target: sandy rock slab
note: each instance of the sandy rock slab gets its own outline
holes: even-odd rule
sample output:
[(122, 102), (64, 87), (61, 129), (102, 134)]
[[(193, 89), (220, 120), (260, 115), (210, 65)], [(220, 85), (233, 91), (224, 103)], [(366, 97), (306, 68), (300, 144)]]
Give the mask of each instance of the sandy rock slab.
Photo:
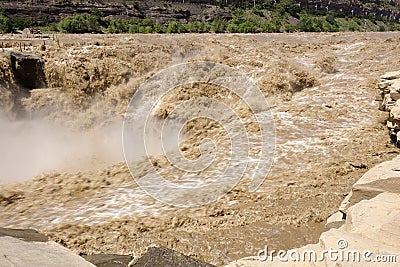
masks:
[(0, 267), (9, 267), (40, 266), (44, 267), (49, 266), (56, 266), (61, 267), (74, 266), (91, 267), (95, 266), (57, 243), (46, 240), (48, 239), (32, 230), (27, 230), (25, 235), (24, 230), (0, 229)]
[(386, 73), (380, 77), (382, 78), (381, 79), (387, 80), (400, 79), (400, 71), (394, 71)]
[(374, 197), (383, 192), (388, 192), (393, 193), (400, 194), (400, 155), (393, 159), (393, 160), (381, 163), (371, 169), (360, 178), (353, 186), (351, 192), (342, 203), (341, 207), (338, 209), (342, 212), (346, 214), (348, 208), (361, 201), (361, 200), (365, 200), (370, 199)]

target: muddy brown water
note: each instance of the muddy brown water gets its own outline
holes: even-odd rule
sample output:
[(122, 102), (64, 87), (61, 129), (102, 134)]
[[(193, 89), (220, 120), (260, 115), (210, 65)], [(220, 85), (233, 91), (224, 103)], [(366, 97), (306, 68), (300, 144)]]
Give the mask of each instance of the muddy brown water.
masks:
[[(140, 255), (148, 246), (161, 245), (214, 264), (221, 265), (242, 257), (254, 255), (267, 244), (270, 249), (288, 249), (315, 242), (324, 228), (324, 220), (336, 210), (354, 182), (365, 172), (376, 164), (393, 157), (399, 152), (389, 143), (384, 123), (386, 114), (379, 112), (374, 99), (377, 92), (375, 84), (380, 75), (400, 65), (400, 35), (396, 33), (289, 34), (229, 35), (115, 35), (97, 36), (93, 35), (73, 36), (79, 41), (71, 41), (70, 36), (60, 36), (60, 42), (66, 46), (60, 50), (50, 47), (44, 56), (55, 64), (80, 57), (94, 60), (101, 55), (96, 49), (103, 49), (101, 57), (114, 58), (116, 51), (127, 51), (135, 45), (140, 48), (144, 64), (158, 54), (162, 54), (157, 64), (137, 71), (140, 77), (149, 77), (157, 70), (182, 62), (201, 60), (210, 60), (231, 66), (242, 71), (256, 83), (266, 95), (269, 101), (276, 128), (276, 152), (272, 168), (261, 187), (253, 194), (248, 191), (248, 179), (244, 179), (231, 191), (215, 202), (199, 207), (181, 209), (162, 203), (144, 193), (133, 180), (120, 154), (108, 146), (103, 150), (89, 150), (89, 157), (95, 157), (100, 152), (116, 155), (94, 168), (88, 162), (75, 169), (52, 169), (18, 185), (10, 183), (2, 186), (0, 193), (0, 227), (33, 228), (45, 233), (54, 240), (80, 253), (114, 253)], [(293, 93), (285, 89), (287, 82), (284, 78), (274, 91), (267, 86), (279, 73), (286, 77), (297, 71), (306, 71), (318, 81), (314, 86)], [(325, 72), (318, 64), (328, 56), (334, 58), (333, 71)], [(123, 86), (111, 87), (108, 93), (122, 92)], [(161, 164), (165, 173), (174, 176), (174, 170)], [(140, 66), (127, 60), (116, 65)], [(96, 40), (105, 46), (99, 48), (89, 45)], [(33, 107), (34, 101), (44, 101), (32, 98), (27, 100)], [(74, 113), (65, 108), (65, 113)], [(80, 153), (79, 148), (71, 152)], [(56, 113), (50, 119), (57, 119)], [(354, 168), (363, 165), (367, 168)], [(81, 117), (75, 116), (77, 122)]]

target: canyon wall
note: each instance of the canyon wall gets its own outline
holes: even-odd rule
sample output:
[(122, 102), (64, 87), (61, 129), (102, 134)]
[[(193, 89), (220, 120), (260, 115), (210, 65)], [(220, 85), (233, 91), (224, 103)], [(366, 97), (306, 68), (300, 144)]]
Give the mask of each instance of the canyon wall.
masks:
[[(188, 22), (191, 18), (198, 21), (209, 20), (217, 18), (232, 19), (233, 13), (229, 6), (236, 5), (248, 8), (252, 8), (254, 4), (266, 2), (262, 0), (252, 1), (238, 1), (234, 0), (220, 1), (209, 1), (205, 0), (197, 1), (162, 1), (158, 0), (144, 1), (75, 1), (48, 0), (44, 1), (9, 1), (1, 0), (0, 5), (5, 14), (21, 18), (31, 19), (44, 22), (56, 22), (64, 17), (78, 14), (89, 13), (95, 9), (101, 11), (105, 17), (117, 19), (148, 18), (160, 23), (167, 23), (171, 21), (179, 21), (183, 23)], [(399, 2), (395, 1), (380, 0), (376, 1), (334, 1), (324, 0), (322, 1), (306, 0), (297, 1), (301, 8), (306, 8), (316, 11), (331, 11), (342, 12), (349, 15), (356, 15), (365, 16), (365, 12), (378, 16), (386, 16), (387, 18), (398, 19)]]

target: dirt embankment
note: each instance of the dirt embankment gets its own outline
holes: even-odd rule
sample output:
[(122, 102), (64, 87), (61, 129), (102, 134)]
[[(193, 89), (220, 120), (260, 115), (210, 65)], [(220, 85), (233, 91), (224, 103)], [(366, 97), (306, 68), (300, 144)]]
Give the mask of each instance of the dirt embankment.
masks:
[[(385, 115), (376, 110), (376, 104), (372, 102), (375, 92), (375, 85), (380, 74), (390, 69), (394, 61), (399, 61), (400, 39), (394, 34), (358, 34), (226, 35), (72, 35), (61, 35), (52, 40), (41, 41), (7, 39), (6, 44), (18, 50), (18, 42), (26, 43), (25, 53), (35, 53), (45, 60), (44, 71), (47, 88), (28, 89), (28, 95), (20, 96), (12, 72), (8, 67), (8, 53), (2, 53), (4, 85), (2, 90), (9, 98), (1, 107), (5, 113), (15, 114), (15, 105), (23, 118), (33, 118), (85, 133), (93, 131), (96, 135), (103, 128), (121, 120), (132, 95), (145, 80), (163, 68), (177, 63), (207, 60), (228, 65), (242, 71), (254, 80), (269, 101), (276, 125), (277, 151), (274, 166), (259, 191), (248, 193), (246, 178), (218, 201), (199, 208), (180, 209), (160, 203), (143, 193), (133, 181), (126, 165), (120, 160), (97, 167), (87, 162), (81, 171), (63, 170), (57, 167), (50, 173), (43, 173), (26, 182), (2, 186), (0, 193), (0, 227), (34, 227), (47, 234), (53, 239), (79, 253), (122, 253), (139, 254), (151, 245), (161, 245), (208, 262), (220, 265), (245, 256), (253, 255), (267, 243), (276, 249), (293, 247), (316, 241), (322, 228), (321, 223), (334, 212), (353, 183), (367, 170), (376, 164), (394, 157), (398, 151), (389, 143), (384, 124)], [(189, 84), (176, 89), (179, 93), (169, 95), (164, 105), (160, 105), (160, 118), (170, 112), (174, 106), (189, 98), (200, 95), (218, 99), (220, 91), (213, 87), (200, 84)], [(201, 120), (190, 129), (195, 137), (209, 137)], [(169, 165), (157, 164), (167, 172), (176, 173)], [(81, 143), (76, 142), (75, 156), (81, 154)], [(188, 140), (187, 148), (200, 140)], [(98, 156), (101, 152), (96, 151), (88, 155)], [(18, 166), (24, 166), (25, 162), (17, 161)], [(197, 151), (188, 149), (191, 156)]]

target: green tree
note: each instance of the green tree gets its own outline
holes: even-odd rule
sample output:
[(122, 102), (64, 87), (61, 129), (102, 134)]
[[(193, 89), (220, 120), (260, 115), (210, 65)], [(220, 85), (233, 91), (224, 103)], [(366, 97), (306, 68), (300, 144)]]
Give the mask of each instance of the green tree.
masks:
[(6, 16), (2, 14), (0, 14), (0, 32), (4, 33), (8, 33), (13, 31), (13, 27), (11, 19)]
[(338, 24), (335, 18), (336, 18), (336, 14), (334, 12), (330, 11), (329, 11), (326, 16), (326, 21), (332, 25), (337, 26), (338, 26)]
[(138, 24), (130, 24), (128, 30), (129, 33), (139, 33), (140, 28)]
[(160, 24), (158, 23), (157, 22), (154, 26), (154, 32), (159, 33), (164, 33), (166, 32), (166, 28)]
[(238, 31), (242, 33), (254, 33), (259, 32), (260, 28), (260, 23), (258, 19), (253, 17), (247, 19), (243, 22), (238, 25)]
[(128, 32), (128, 25), (126, 22), (122, 21), (115, 20), (111, 20), (107, 23), (109, 23), (107, 30), (107, 32), (112, 33), (123, 33)]
[(206, 33), (210, 32), (211, 29), (211, 25), (210, 24), (203, 21), (204, 22), (201, 22), (197, 25), (199, 26), (198, 29), (198, 33)]
[(211, 26), (211, 29), (216, 33), (221, 33), (225, 32), (226, 28), (226, 22), (223, 20), (218, 18), (214, 20)]
[(104, 13), (98, 9), (96, 8), (94, 8), (90, 10), (90, 14), (98, 17), (104, 17)]
[(237, 33), (239, 32), (239, 28), (238, 25), (237, 25), (232, 21), (228, 24), (227, 29), (227, 31), (231, 33)]
[[(26, 28), (32, 27), (33, 22), (28, 19), (14, 18), (13, 18), (12, 22), (14, 30), (15, 29), (22, 30)], [(49, 24), (48, 22), (47, 25)]]
[(178, 33), (179, 31), (179, 26), (177, 22), (176, 21), (172, 21), (168, 24), (167, 29), (167, 33)]
[(261, 29), (262, 32), (266, 32), (270, 33), (279, 32), (281, 31), (282, 24), (281, 19), (274, 17), (276, 18), (272, 18), (270, 21), (266, 21), (264, 22), (260, 25)]
[(281, 15), (289, 14), (294, 17), (299, 17), (299, 14), (301, 10), (299, 6), (297, 5), (296, 1), (292, 0), (283, 0), (278, 3), (274, 6), (276, 12)]
[(101, 32), (102, 21), (100, 17), (93, 15), (84, 14), (82, 15), (76, 15), (72, 17), (67, 17), (61, 20), (59, 24), (59, 28), (62, 32), (71, 33), (84, 33), (97, 32)]
[(296, 30), (296, 25), (291, 24), (289, 23), (285, 23), (283, 26), (285, 32), (295, 32)]
[(315, 17), (303, 12), (303, 13), (300, 14), (300, 18), (298, 26), (298, 28), (300, 31), (309, 32), (319, 32), (323, 31), (324, 27), (324, 20), (323, 18)]

